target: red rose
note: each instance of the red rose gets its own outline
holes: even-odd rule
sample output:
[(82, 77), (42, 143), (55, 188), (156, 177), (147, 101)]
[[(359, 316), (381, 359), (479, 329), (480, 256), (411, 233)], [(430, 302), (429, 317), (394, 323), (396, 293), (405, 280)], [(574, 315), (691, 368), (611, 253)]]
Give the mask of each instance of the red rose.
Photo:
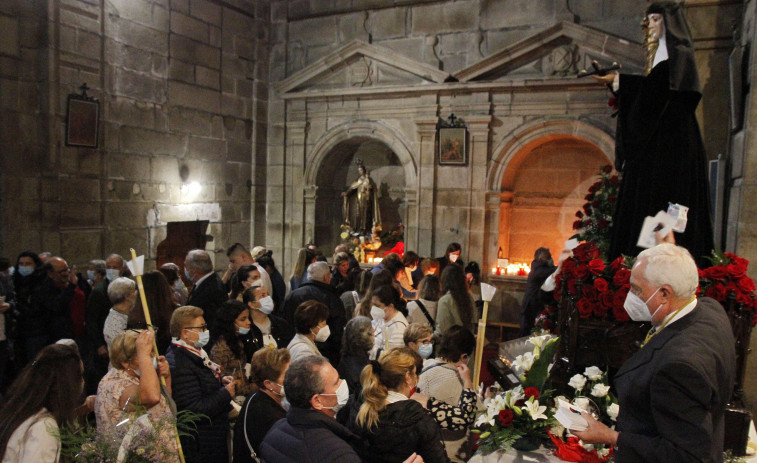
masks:
[(527, 399), (531, 398), (529, 397), (535, 397), (533, 398), (538, 399), (540, 393), (538, 389), (534, 387), (528, 387), (524, 389), (524, 394)]
[(594, 243), (588, 243), (591, 244), (587, 247), (586, 252), (587, 261), (588, 260), (598, 259), (600, 256), (600, 252), (599, 250)]
[(748, 267), (749, 261), (735, 254), (726, 252), (723, 256), (729, 259), (729, 263), (734, 263), (741, 266), (746, 267)]
[(584, 216), (582, 212), (580, 210), (576, 212), (575, 216), (580, 219)]
[(572, 295), (576, 295), (576, 279), (570, 279), (565, 281), (567, 281), (567, 286), (568, 292)]
[(624, 310), (623, 307), (628, 293), (630, 288), (623, 286), (615, 292), (613, 303), (613, 308), (615, 309), (619, 308)]
[(592, 212), (590, 203), (586, 203), (583, 207), (583, 210), (586, 215), (591, 215)]
[(576, 267), (576, 263), (575, 259), (569, 258), (563, 262), (563, 264), (562, 269), (560, 274), (558, 274), (558, 276), (563, 275), (568, 276), (573, 275), (574, 271)]
[(619, 181), (619, 179), (617, 175), (614, 175), (610, 177), (609, 182), (612, 184), (617, 184)]
[(613, 309), (613, 313), (614, 315), (616, 320), (620, 322), (625, 322), (629, 320), (630, 318), (627, 313), (625, 309), (621, 306), (620, 307), (614, 306)]
[(631, 271), (627, 269), (623, 268), (617, 271), (613, 277), (613, 285), (618, 287), (622, 286), (626, 284), (630, 281)]
[(576, 220), (578, 221), (574, 221), (572, 227), (574, 230), (578, 230), (578, 229), (582, 228), (582, 221), (580, 220)]
[(593, 302), (597, 301), (597, 291), (594, 289), (593, 285), (588, 285), (588, 284), (582, 286), (582, 296)]
[(593, 200), (591, 203), (592, 207), (596, 210), (599, 209), (600, 205), (600, 202), (597, 200)]
[(593, 285), (596, 290), (601, 293), (602, 293), (608, 290), (609, 286), (608, 282), (603, 278), (597, 278), (596, 280), (595, 278)]
[(590, 193), (586, 195), (584, 199), (587, 201), (589, 201), (593, 200), (594, 195), (591, 193)]
[(500, 411), (498, 415), (498, 419), (500, 426), (505, 427), (510, 427), (514, 419), (514, 414), (510, 409), (505, 409)]
[(587, 266), (583, 265), (578, 265), (575, 270), (575, 273), (576, 277), (583, 280), (584, 279), (588, 276), (589, 272)]
[(747, 270), (746, 266), (743, 266), (733, 262), (732, 262), (726, 266), (726, 269), (731, 278), (740, 278), (745, 276)]
[(713, 280), (723, 280), (727, 276), (727, 272), (724, 266), (714, 266), (704, 270), (705, 278)]
[(545, 330), (551, 330), (553, 329), (553, 325), (552, 321), (547, 319), (546, 321), (545, 319), (542, 325)]
[(745, 276), (737, 280), (737, 285), (740, 290), (749, 293), (755, 290), (755, 282), (750, 278)]
[(604, 307), (608, 308), (612, 308), (614, 305), (614, 300), (615, 294), (611, 291), (605, 291), (607, 292), (600, 293), (598, 297), (599, 303), (603, 305)]
[(605, 264), (603, 260), (601, 259), (593, 258), (588, 264), (588, 268), (591, 273), (595, 275), (600, 275), (604, 269), (605, 268)]
[(596, 256), (594, 256), (592, 251), (596, 250), (594, 244), (589, 242), (585, 242), (574, 248), (573, 253), (574, 257), (580, 262), (585, 262), (598, 257), (598, 252)]
[(604, 306), (601, 304), (595, 304), (594, 307), (593, 312), (594, 316), (600, 318), (604, 318), (607, 316), (608, 308)]
[(594, 304), (586, 298), (582, 298), (577, 302), (577, 306), (579, 313), (580, 318), (589, 318), (593, 313), (594, 308)]
[(598, 222), (598, 226), (600, 229), (604, 229), (608, 227), (608, 222), (606, 219), (602, 218), (600, 218)]
[(619, 269), (624, 268), (625, 264), (625, 260), (624, 260), (623, 256), (620, 256), (614, 260), (610, 265), (610, 268), (613, 272), (617, 272)]
[(712, 285), (705, 290), (705, 296), (712, 298), (723, 303), (726, 299), (726, 290), (725, 286), (719, 283), (717, 283)]
[(612, 166), (610, 165), (605, 165), (603, 168), (603, 172), (606, 173), (610, 173), (612, 170)]

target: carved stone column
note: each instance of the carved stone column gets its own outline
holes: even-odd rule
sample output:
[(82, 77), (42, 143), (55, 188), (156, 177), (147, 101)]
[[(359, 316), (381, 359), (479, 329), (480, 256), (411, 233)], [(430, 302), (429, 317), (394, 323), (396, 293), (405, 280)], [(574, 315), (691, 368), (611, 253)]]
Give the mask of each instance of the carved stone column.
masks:
[[(431, 256), (434, 230), (434, 217), (436, 172), (435, 171), (435, 141), (438, 118), (431, 119), (420, 119), (415, 121), (418, 129), (419, 150), (418, 155), (419, 165), (418, 172), (417, 197), (415, 238), (416, 250), (420, 256)], [(408, 209), (408, 217), (411, 214)]]

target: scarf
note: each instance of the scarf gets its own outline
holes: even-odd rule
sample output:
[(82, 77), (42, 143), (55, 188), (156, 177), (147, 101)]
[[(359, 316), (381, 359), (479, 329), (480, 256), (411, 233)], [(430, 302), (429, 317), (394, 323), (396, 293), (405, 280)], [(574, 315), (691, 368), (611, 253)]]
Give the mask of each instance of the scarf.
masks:
[(216, 379), (220, 380), (222, 376), (222, 371), (220, 365), (217, 364), (210, 360), (209, 356), (202, 348), (198, 350), (198, 349), (188, 344), (182, 339), (172, 338), (172, 344), (176, 346), (186, 350), (201, 358), (203, 362), (204, 366), (211, 370), (216, 378)]

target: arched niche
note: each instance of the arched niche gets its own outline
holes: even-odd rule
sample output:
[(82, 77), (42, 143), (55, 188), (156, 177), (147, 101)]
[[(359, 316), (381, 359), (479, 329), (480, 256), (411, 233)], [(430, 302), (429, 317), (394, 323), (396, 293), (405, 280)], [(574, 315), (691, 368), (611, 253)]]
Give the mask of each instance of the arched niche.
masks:
[(594, 182), (601, 166), (614, 163), (614, 141), (610, 135), (596, 127), (581, 121), (561, 120), (557, 121), (539, 121), (523, 127), (499, 146), (495, 152), (499, 154), (491, 161), (488, 181), (491, 189), (500, 193), (498, 233), (498, 247), (502, 249), (504, 256), (515, 262), (531, 262), (535, 248), (542, 246), (549, 247), (554, 254), (560, 252), (566, 239), (575, 233), (571, 226), (575, 220), (575, 212), (581, 208), (589, 186)]
[(360, 136), (339, 142), (326, 153), (315, 176), (317, 191), (315, 203), (314, 240), (327, 253), (342, 241), (340, 237), (340, 226), (343, 221), (341, 193), (359, 176), (356, 160), (360, 159), (366, 167), (378, 190), (383, 231), (392, 231), (407, 215), (406, 186), (403, 166), (397, 154), (383, 142), (364, 136)]

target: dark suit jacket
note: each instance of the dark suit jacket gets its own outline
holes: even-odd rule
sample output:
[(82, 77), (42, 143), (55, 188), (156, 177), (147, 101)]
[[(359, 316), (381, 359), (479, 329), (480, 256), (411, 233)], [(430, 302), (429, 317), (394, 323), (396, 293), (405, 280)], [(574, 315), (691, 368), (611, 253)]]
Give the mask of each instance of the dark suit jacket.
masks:
[(216, 315), (225, 301), (228, 300), (228, 296), (220, 277), (214, 272), (204, 280), (193, 288), (188, 298), (187, 305), (194, 306), (201, 308), (204, 312), (203, 316), (208, 326), (213, 329)]
[(730, 325), (722, 306), (712, 299), (701, 298), (692, 312), (665, 328), (624, 364), (614, 378), (619, 398), (620, 412), (616, 428), (620, 433), (617, 445), (616, 462), (722, 462), (724, 429), (723, 414), (732, 394), (735, 371), (735, 343)]
[(85, 316), (87, 337), (90, 344), (90, 348), (95, 351), (101, 346), (106, 346), (103, 331), (106, 319), (112, 306), (107, 291), (110, 281), (105, 277), (99, 284), (94, 287), (88, 299)]

